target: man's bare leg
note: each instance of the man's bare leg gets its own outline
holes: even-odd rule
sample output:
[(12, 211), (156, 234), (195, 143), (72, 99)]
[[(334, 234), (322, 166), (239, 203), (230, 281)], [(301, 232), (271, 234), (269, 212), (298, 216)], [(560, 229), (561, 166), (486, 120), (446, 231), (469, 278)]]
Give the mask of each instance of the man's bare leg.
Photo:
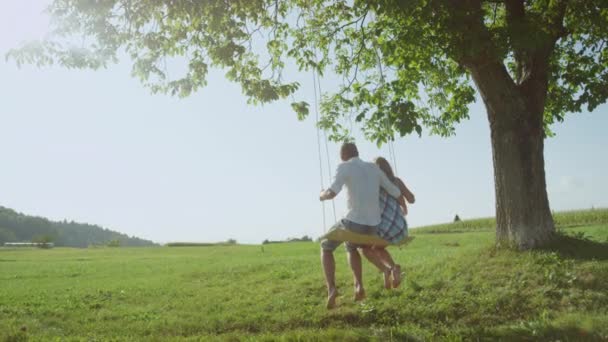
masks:
[(321, 250), (321, 258), (322, 264), (324, 271), (328, 293), (327, 305), (327, 309), (333, 309), (336, 305), (336, 298), (338, 294), (335, 283), (335, 261), (333, 251), (329, 251)]
[(391, 278), (391, 269), (384, 264), (377, 250), (370, 247), (365, 247), (367, 248), (362, 248), (362, 251), (367, 260), (371, 262), (375, 266), (383, 273), (384, 279), (384, 285), (385, 289), (392, 289)]
[(358, 251), (356, 249), (347, 252), (348, 260), (350, 266), (353, 273), (354, 279), (354, 284), (355, 290), (354, 300), (357, 301), (363, 300), (365, 297), (365, 292), (362, 280), (362, 266), (361, 257)]

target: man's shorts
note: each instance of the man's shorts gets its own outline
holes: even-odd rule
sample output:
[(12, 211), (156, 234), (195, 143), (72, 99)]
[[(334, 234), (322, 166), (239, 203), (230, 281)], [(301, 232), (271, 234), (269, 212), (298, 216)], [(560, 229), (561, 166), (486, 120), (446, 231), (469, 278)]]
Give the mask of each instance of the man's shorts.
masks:
[[(370, 235), (376, 235), (376, 230), (377, 230), (375, 226), (371, 226), (359, 224), (345, 219), (342, 219), (336, 223), (330, 230), (341, 229), (346, 229), (359, 234)], [(334, 251), (343, 241), (337, 241), (325, 239), (321, 241), (321, 246), (322, 250), (327, 251)], [(364, 247), (364, 245), (345, 242), (345, 244), (347, 251), (353, 251), (360, 247)]]

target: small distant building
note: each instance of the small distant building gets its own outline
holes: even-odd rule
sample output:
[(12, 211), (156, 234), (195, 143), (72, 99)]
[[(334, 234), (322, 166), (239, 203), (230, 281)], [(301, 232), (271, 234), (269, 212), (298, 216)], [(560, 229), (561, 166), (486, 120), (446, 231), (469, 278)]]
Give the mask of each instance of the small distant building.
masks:
[(54, 243), (50, 242), (39, 243), (29, 242), (8, 242), (3, 244), (6, 247), (29, 247), (48, 248), (52, 248), (54, 247)]

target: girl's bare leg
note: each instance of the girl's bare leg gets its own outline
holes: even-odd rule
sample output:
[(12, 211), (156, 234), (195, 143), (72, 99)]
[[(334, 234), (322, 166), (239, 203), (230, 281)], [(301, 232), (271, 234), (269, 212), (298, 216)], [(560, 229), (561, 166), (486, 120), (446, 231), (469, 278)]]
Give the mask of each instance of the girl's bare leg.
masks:
[(397, 288), (400, 286), (401, 282), (401, 266), (398, 264), (396, 264), (391, 270), (391, 274), (393, 278), (392, 283), (393, 288)]
[(371, 262), (374, 265), (383, 273), (384, 277), (384, 287), (387, 289), (391, 289), (392, 286), (390, 276), (391, 278), (391, 269), (385, 265), (377, 249), (372, 248), (368, 247), (369, 248), (363, 248), (362, 251), (367, 260)]
[(401, 268), (399, 264), (395, 264), (394, 260), (390, 254), (384, 247), (380, 249), (376, 249), (376, 253), (378, 254), (378, 257), (385, 266), (385, 267), (389, 269), (392, 277), (392, 287), (396, 288), (400, 286), (401, 280)]

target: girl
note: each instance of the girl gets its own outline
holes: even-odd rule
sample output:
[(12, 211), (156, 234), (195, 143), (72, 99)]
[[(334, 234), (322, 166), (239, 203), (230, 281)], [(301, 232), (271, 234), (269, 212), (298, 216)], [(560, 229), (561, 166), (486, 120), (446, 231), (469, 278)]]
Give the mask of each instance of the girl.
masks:
[[(404, 215), (407, 215), (407, 207), (406, 202), (415, 203), (415, 198), (413, 194), (399, 178), (394, 176), (391, 166), (385, 158), (379, 157), (374, 161), (386, 175), (401, 191), (401, 196), (397, 199), (390, 196), (382, 188), (380, 194), (380, 204), (382, 212), (381, 222), (377, 228), (377, 234), (390, 244), (397, 244), (408, 236), (407, 224)], [(384, 285), (387, 289), (399, 287), (401, 281), (401, 269), (400, 265), (395, 263), (390, 254), (384, 247), (375, 246), (363, 248), (362, 252), (368, 260), (384, 273)]]

